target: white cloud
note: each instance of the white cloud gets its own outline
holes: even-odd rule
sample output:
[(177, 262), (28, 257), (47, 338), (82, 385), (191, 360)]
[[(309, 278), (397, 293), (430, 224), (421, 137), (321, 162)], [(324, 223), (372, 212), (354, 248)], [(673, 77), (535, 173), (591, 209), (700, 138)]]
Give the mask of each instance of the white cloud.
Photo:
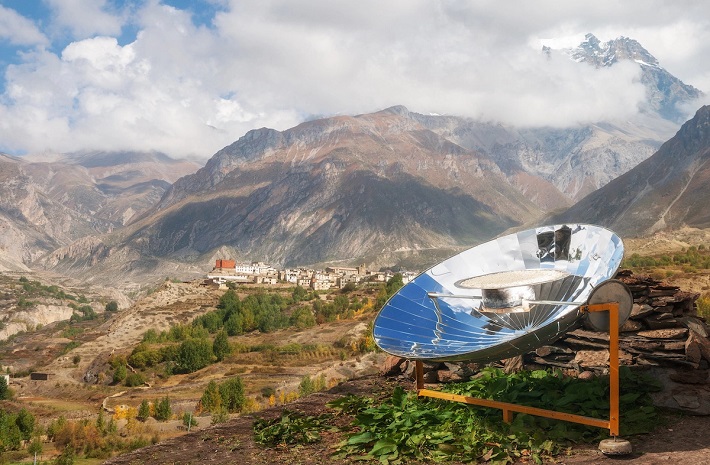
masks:
[(86, 38), (95, 35), (120, 35), (123, 20), (120, 14), (109, 12), (106, 0), (45, 0), (51, 7), (55, 16), (54, 26), (69, 29), (75, 38)]
[(645, 95), (634, 65), (595, 70), (554, 53), (549, 59), (539, 51), (544, 39), (569, 46), (590, 31), (603, 40), (623, 35), (635, 38), (683, 81), (709, 91), (710, 12), (661, 0), (617, 2), (599, 0), (581, 7), (569, 1), (511, 1), (503, 8), (496, 2), (373, 0), (341, 3), (324, 0), (217, 1), (221, 7), (211, 27), (195, 26), (188, 12), (148, 0), (132, 16), (139, 31), (136, 41), (123, 46), (116, 41), (124, 16), (107, 11), (107, 3), (51, 0), (57, 12), (57, 24), (71, 29), (78, 38), (56, 55), (40, 49), (25, 53), (23, 63), (6, 68), (6, 91), (0, 102), (0, 150), (158, 149), (177, 156), (192, 155), (207, 157), (253, 128), (265, 126), (285, 130), (310, 115), (351, 114), (373, 111), (400, 103), (415, 111), (455, 114), (524, 125), (566, 125), (633, 116)]
[(48, 45), (48, 39), (35, 25), (32, 21), (22, 16), (12, 9), (6, 8), (0, 5), (0, 40), (6, 40), (15, 45)]

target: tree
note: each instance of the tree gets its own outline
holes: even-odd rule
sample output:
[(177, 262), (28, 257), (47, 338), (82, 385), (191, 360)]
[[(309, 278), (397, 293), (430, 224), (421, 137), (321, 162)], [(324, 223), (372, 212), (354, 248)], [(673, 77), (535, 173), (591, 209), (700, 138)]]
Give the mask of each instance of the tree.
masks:
[(168, 395), (166, 396), (160, 400), (155, 407), (155, 415), (156, 420), (161, 421), (166, 421), (171, 418), (172, 412)]
[(116, 301), (110, 301), (110, 302), (106, 304), (105, 309), (106, 312), (114, 312), (118, 311), (118, 305)]
[(17, 414), (15, 422), (20, 432), (22, 439), (28, 441), (32, 436), (35, 426), (35, 417), (28, 411), (23, 407)]
[(402, 273), (395, 273), (388, 281), (386, 285), (387, 294), (390, 296), (397, 292), (400, 288), (404, 286)]
[(150, 406), (147, 400), (144, 399), (141, 403), (138, 410), (136, 418), (140, 421), (144, 422), (145, 421), (150, 417)]
[(194, 426), (198, 426), (198, 422), (194, 415), (190, 412), (184, 412), (182, 419), (183, 423), (183, 425), (189, 429), (190, 427)]
[(215, 412), (221, 408), (222, 401), (219, 389), (217, 383), (212, 379), (208, 384), (201, 398), (201, 405), (204, 410), (210, 412)]
[(244, 393), (243, 383), (240, 377), (237, 376), (226, 381), (219, 385), (219, 391), (222, 401), (222, 406), (229, 412), (240, 412), (245, 403), (246, 399)]
[(304, 306), (301, 306), (296, 309), (291, 316), (290, 321), (291, 325), (299, 329), (303, 329), (308, 328), (315, 326), (316, 322), (312, 309)]
[(73, 465), (75, 461), (76, 455), (75, 451), (73, 446), (67, 445), (59, 456), (57, 456), (53, 462), (53, 465)]
[(127, 373), (127, 368), (125, 364), (118, 364), (115, 369), (114, 371), (113, 378), (113, 383), (117, 384), (120, 383), (126, 379)]
[(176, 358), (177, 371), (185, 373), (191, 373), (207, 366), (211, 363), (213, 355), (212, 346), (206, 339), (191, 339), (186, 340), (180, 344)]
[(299, 285), (297, 285), (294, 289), (292, 293), (292, 298), (293, 302), (297, 302), (301, 301), (309, 299), (308, 298), (308, 292), (306, 289)]
[(221, 330), (216, 336), (213, 342), (212, 350), (214, 354), (218, 361), (221, 361), (228, 355), (233, 351), (229, 343), (228, 336), (225, 330)]
[(315, 391), (315, 387), (313, 382), (310, 377), (306, 374), (299, 385), (299, 394), (302, 398), (311, 394)]
[(41, 455), (43, 451), (43, 446), (42, 442), (39, 437), (36, 437), (32, 439), (32, 440), (29, 444), (27, 449), (30, 455), (36, 456), (39, 454)]
[(9, 387), (6, 379), (5, 376), (0, 376), (0, 400), (6, 400), (11, 398), (11, 391)]

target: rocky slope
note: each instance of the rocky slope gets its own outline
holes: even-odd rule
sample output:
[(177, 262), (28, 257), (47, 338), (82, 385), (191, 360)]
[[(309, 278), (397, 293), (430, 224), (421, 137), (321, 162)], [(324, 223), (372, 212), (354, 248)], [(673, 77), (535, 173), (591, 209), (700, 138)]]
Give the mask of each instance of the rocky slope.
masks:
[(171, 184), (181, 176), (196, 171), (197, 165), (191, 162), (177, 161), (160, 154), (94, 152), (81, 154), (42, 156), (43, 162), (34, 157), (14, 157), (0, 154), (0, 248), (0, 270), (27, 270), (27, 265), (46, 253), (84, 238), (108, 232), (127, 223), (155, 204)]
[[(178, 180), (150, 214), (106, 241), (110, 255), (140, 250), (141, 255), (165, 259), (196, 259), (222, 246), (231, 247), (250, 257), (284, 265), (308, 264), (330, 260), (365, 260), (370, 263), (387, 260), (383, 254), (457, 247), (487, 238), (538, 216), (539, 210), (506, 182), (499, 169), (489, 158), (451, 143), (395, 109), (353, 117), (340, 117), (308, 122), (283, 132), (266, 129), (252, 131), (218, 153), (199, 172)], [(55, 267), (74, 266), (78, 259), (55, 256)]]
[(685, 227), (710, 228), (710, 214), (706, 206), (710, 200), (710, 192), (707, 187), (710, 179), (710, 106), (704, 106), (696, 113), (695, 117), (683, 125), (676, 135), (662, 146), (658, 152), (635, 168), (587, 197), (561, 215), (554, 217), (552, 221), (583, 221), (608, 226), (623, 235), (644, 235), (661, 229)]

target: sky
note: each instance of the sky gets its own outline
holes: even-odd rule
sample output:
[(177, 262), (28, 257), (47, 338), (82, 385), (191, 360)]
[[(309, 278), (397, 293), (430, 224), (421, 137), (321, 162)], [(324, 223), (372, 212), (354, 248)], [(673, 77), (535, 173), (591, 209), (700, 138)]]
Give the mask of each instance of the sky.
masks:
[(419, 113), (450, 114), (515, 125), (564, 127), (604, 120), (632, 119), (643, 97), (637, 65), (627, 64), (599, 70), (572, 62), (563, 53), (541, 54), (541, 46), (574, 47), (591, 31), (603, 42), (623, 35), (638, 40), (669, 72), (710, 95), (710, 8), (700, 0), (597, 0), (591, 2), (508, 0), (357, 0), (0, 0), (0, 152), (16, 155), (98, 150), (160, 151), (174, 157), (205, 160), (252, 129), (267, 127), (284, 130), (316, 117), (368, 113), (399, 104)]

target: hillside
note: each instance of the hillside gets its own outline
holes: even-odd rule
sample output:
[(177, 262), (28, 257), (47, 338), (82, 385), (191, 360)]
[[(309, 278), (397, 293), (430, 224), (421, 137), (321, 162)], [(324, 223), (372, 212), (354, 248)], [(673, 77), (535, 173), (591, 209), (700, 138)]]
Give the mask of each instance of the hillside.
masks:
[(551, 221), (581, 221), (608, 226), (624, 236), (642, 236), (664, 229), (677, 229), (684, 226), (699, 228), (710, 228), (710, 214), (705, 206), (710, 200), (710, 192), (707, 188), (710, 171), (710, 107), (705, 106), (698, 110), (694, 117), (683, 125), (676, 135), (668, 141), (651, 157), (630, 171), (591, 194), (562, 214), (553, 217)]

